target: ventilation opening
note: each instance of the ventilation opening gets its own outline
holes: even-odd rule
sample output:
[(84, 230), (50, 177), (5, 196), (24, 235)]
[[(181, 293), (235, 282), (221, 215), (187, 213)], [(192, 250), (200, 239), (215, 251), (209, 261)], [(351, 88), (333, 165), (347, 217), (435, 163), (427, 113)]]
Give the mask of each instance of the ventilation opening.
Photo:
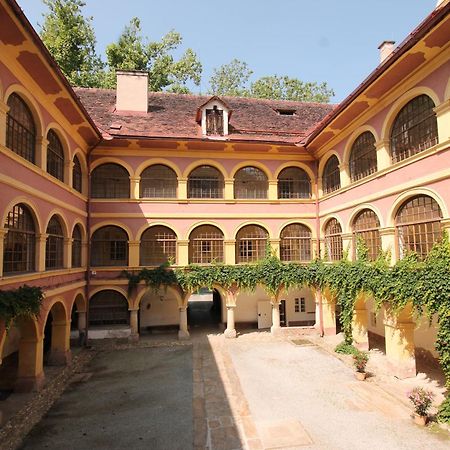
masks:
[(295, 116), (296, 114), (296, 110), (294, 109), (276, 109), (276, 110), (279, 115), (288, 116)]

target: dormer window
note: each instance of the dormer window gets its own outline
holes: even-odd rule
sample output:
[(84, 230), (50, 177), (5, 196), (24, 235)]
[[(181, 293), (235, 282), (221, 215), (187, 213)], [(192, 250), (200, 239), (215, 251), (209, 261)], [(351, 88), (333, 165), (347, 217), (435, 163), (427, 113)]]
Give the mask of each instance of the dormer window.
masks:
[(296, 114), (296, 110), (294, 109), (276, 109), (276, 110), (279, 115), (286, 116), (295, 116)]
[(196, 120), (201, 125), (202, 131), (202, 135), (213, 138), (217, 138), (227, 136), (229, 129), (229, 119), (231, 115), (231, 111), (227, 104), (218, 97), (214, 96), (198, 108)]
[(223, 118), (223, 110), (218, 109), (217, 105), (214, 105), (212, 109), (206, 109), (206, 135), (224, 135)]

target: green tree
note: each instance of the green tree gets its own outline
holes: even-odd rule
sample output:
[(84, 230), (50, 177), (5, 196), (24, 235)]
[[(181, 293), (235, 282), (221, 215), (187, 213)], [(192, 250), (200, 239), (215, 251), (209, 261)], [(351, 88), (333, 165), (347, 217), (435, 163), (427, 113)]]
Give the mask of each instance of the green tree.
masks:
[(81, 0), (42, 0), (48, 8), (48, 12), (43, 14), (44, 22), (41, 28), (40, 36), (50, 52), (71, 84), (86, 87), (94, 87), (99, 85), (103, 76), (103, 63), (95, 51), (96, 40), (91, 17), (85, 17), (82, 12), (85, 2)]
[(249, 96), (249, 91), (248, 84), (250, 77), (253, 73), (248, 66), (248, 64), (237, 59), (233, 59), (230, 63), (226, 64), (214, 69), (211, 77), (209, 81), (210, 88), (208, 92), (211, 95), (241, 96), (245, 97)]
[(164, 89), (173, 92), (190, 92), (186, 84), (190, 81), (199, 86), (201, 80), (202, 66), (195, 52), (191, 49), (187, 49), (179, 59), (175, 60), (173, 53), (182, 43), (182, 36), (177, 32), (172, 30), (159, 41), (149, 41), (143, 37), (139, 20), (135, 16), (125, 28), (117, 41), (108, 45), (106, 51), (109, 73), (107, 84), (112, 88), (115, 84), (114, 69), (129, 70), (144, 70), (149, 72), (149, 88), (153, 91), (160, 91)]

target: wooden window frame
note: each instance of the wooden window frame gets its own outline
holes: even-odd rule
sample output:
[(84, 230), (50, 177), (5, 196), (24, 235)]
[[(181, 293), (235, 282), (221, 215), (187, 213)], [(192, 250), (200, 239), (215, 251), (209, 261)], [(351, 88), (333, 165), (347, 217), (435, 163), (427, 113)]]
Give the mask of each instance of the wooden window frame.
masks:
[[(213, 166), (207, 165), (201, 165), (191, 171), (188, 178), (188, 199), (220, 199), (224, 198), (224, 179), (222, 174), (218, 169)], [(209, 171), (211, 175), (207, 175)]]
[(141, 236), (140, 249), (140, 266), (158, 266), (167, 263), (171, 261), (176, 262), (177, 244), (177, 237), (174, 231), (168, 227), (159, 225), (155, 225), (147, 229)]
[(46, 242), (45, 263), (45, 270), (56, 270), (64, 268), (64, 236), (63, 227), (59, 218), (53, 216), (49, 221), (46, 232), (47, 236)]
[(215, 263), (224, 263), (224, 235), (220, 229), (211, 225), (200, 225), (191, 232), (189, 239), (189, 263), (201, 265)]
[(141, 173), (140, 188), (140, 198), (164, 198), (171, 199), (177, 197), (178, 180), (175, 171), (166, 165), (162, 164), (155, 164), (148, 167)]
[(116, 163), (105, 163), (98, 166), (92, 171), (91, 178), (91, 198), (109, 199), (111, 198), (120, 199), (130, 199), (130, 177), (126, 168)]
[(267, 176), (264, 171), (257, 167), (253, 166), (245, 166), (238, 170), (235, 175), (234, 184), (234, 199), (268, 199), (268, 190), (269, 184)]
[(375, 138), (369, 130), (361, 134), (354, 142), (351, 149), (349, 161), (350, 177), (353, 182), (364, 178), (377, 171), (377, 159), (375, 142)]
[(311, 181), (309, 176), (304, 169), (296, 167), (288, 167), (283, 169), (278, 176), (278, 199), (311, 199)]
[(330, 261), (340, 261), (343, 257), (343, 249), (342, 232), (342, 228), (337, 219), (333, 218), (327, 222), (325, 229), (324, 236), (324, 241), (327, 254)]
[(236, 263), (249, 263), (258, 261), (266, 256), (266, 250), (269, 239), (269, 234), (264, 228), (258, 225), (246, 225), (240, 229), (236, 236)]
[(326, 162), (324, 167), (322, 180), (323, 184), (323, 192), (326, 194), (336, 191), (341, 188), (339, 161), (336, 155), (332, 155)]
[(353, 255), (355, 259), (357, 256), (357, 244), (360, 237), (364, 242), (368, 250), (368, 256), (370, 261), (376, 260), (382, 248), (381, 237), (379, 232), (380, 224), (377, 214), (371, 209), (367, 208), (359, 212), (353, 221)]
[(65, 162), (64, 157), (64, 150), (63, 145), (60, 139), (57, 134), (54, 130), (49, 130), (47, 137), (48, 142), (47, 149), (47, 173), (48, 173), (60, 181), (64, 182), (64, 166)]
[[(287, 262), (302, 262), (311, 261), (312, 257), (312, 244), (311, 231), (306, 225), (295, 223), (284, 227), (280, 234), (280, 260)], [(287, 237), (286, 233), (292, 234)]]

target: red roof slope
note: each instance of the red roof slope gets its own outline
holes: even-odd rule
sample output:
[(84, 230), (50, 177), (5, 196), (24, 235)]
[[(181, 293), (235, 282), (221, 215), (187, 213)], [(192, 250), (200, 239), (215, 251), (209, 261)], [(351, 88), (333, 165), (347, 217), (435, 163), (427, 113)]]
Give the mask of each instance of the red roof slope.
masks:
[[(81, 101), (99, 128), (115, 137), (175, 138), (182, 139), (202, 138), (200, 125), (196, 122), (197, 109), (212, 97), (205, 96), (178, 94), (159, 92), (148, 92), (148, 113), (115, 112), (116, 90), (84, 88), (74, 88)], [(229, 97), (220, 97), (233, 111), (230, 121), (230, 133), (225, 139), (239, 141), (260, 141), (291, 144), (297, 142), (308, 134), (335, 106), (330, 104), (310, 103)], [(291, 116), (280, 115), (276, 110), (295, 110), (295, 115)]]

